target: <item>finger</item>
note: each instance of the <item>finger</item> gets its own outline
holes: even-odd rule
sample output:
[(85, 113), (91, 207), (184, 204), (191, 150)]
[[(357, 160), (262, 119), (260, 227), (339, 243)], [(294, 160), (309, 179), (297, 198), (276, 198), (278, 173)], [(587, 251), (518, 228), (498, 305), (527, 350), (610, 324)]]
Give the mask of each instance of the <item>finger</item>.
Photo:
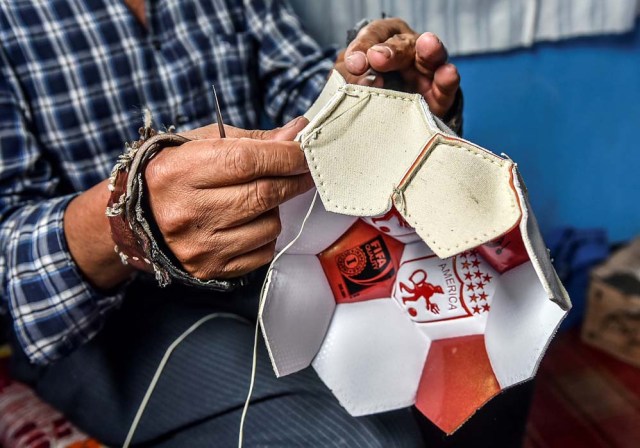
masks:
[(427, 32), (419, 36), (416, 42), (416, 61), (415, 65), (417, 70), (426, 75), (432, 76), (436, 69), (445, 63), (448, 59), (448, 55), (445, 47), (438, 37), (434, 33)]
[[(292, 140), (298, 132), (304, 128), (309, 121), (304, 117), (300, 116), (292, 120), (283, 126), (270, 130), (247, 130), (228, 125), (224, 125), (225, 129), (226, 137), (231, 138), (249, 138), (261, 140)], [(213, 139), (220, 137), (218, 125), (214, 123), (195, 129), (183, 132), (179, 134), (191, 140)]]
[(222, 255), (228, 258), (233, 258), (252, 251), (261, 247), (277, 239), (282, 229), (278, 208), (275, 208), (262, 214), (250, 221), (241, 225), (220, 231), (220, 238), (228, 244), (223, 244)]
[(367, 53), (367, 57), (371, 68), (379, 72), (385, 72), (403, 70), (413, 67), (415, 63), (416, 53), (415, 47), (417, 35), (404, 32), (403, 34), (397, 34), (386, 40), (384, 43), (372, 46)]
[(220, 278), (233, 278), (245, 275), (269, 263), (273, 260), (275, 253), (276, 242), (275, 240), (249, 253), (243, 254), (228, 261), (222, 273), (217, 276)]
[(353, 83), (358, 85), (374, 87), (382, 88), (384, 85), (384, 79), (382, 75), (371, 70), (368, 70), (365, 74), (361, 76), (356, 78), (356, 79)]
[(460, 83), (460, 76), (456, 67), (452, 64), (445, 64), (436, 70), (433, 81), (429, 89), (424, 95), (427, 102), (432, 112), (438, 116), (444, 117), (454, 103)]
[(265, 212), (279, 206), (283, 203), (307, 191), (313, 187), (313, 179), (309, 173), (297, 176), (259, 179), (249, 184), (246, 184), (244, 188), (245, 205), (244, 210), (246, 211), (248, 219), (252, 219)]
[(369, 67), (369, 64), (366, 55), (368, 50), (375, 45), (384, 43), (388, 39), (396, 34), (409, 33), (412, 31), (405, 22), (400, 19), (394, 18), (373, 21), (362, 29), (348, 47), (345, 53), (345, 64), (348, 71), (354, 75), (361, 75), (365, 73)]
[(250, 138), (257, 140), (266, 140), (289, 141), (293, 140), (296, 136), (309, 122), (304, 116), (299, 116), (288, 122), (284, 126), (269, 130), (258, 130), (244, 131), (247, 133), (238, 137)]
[(297, 142), (269, 140), (265, 141), (248, 139), (219, 139), (185, 143), (183, 147), (182, 156), (189, 165), (196, 168), (190, 173), (190, 183), (195, 188), (205, 189), (235, 185), (240, 185), (264, 177), (295, 176), (309, 171), (304, 154)]
[(302, 131), (310, 121), (303, 116), (299, 116), (282, 127), (274, 129), (268, 137), (274, 140), (281, 141), (290, 141), (294, 140), (298, 133)]
[(313, 185), (312, 176), (308, 173), (297, 176), (261, 179), (239, 186), (233, 186), (217, 189), (215, 196), (210, 195), (207, 190), (201, 190), (201, 194), (207, 196), (204, 200), (207, 204), (210, 225), (218, 229), (235, 227), (251, 221), (262, 214), (277, 207), (284, 202), (309, 190)]

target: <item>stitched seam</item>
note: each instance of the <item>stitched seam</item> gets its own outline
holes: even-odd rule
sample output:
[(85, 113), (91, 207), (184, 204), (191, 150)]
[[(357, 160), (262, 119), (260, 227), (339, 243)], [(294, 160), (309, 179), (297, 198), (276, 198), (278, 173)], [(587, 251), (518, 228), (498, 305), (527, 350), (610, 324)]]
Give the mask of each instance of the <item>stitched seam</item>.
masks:
[[(313, 167), (319, 181), (318, 189), (322, 192), (323, 202), (326, 200), (326, 206), (338, 211), (340, 206), (327, 205), (331, 203), (331, 199), (326, 189), (322, 176), (318, 167), (315, 155), (315, 151), (311, 146), (311, 140), (317, 140), (319, 132), (317, 128), (310, 131), (309, 135), (315, 134), (314, 137), (306, 142), (304, 150), (309, 153)], [(409, 102), (416, 104), (416, 96), (406, 97), (376, 92), (372, 92), (367, 90), (343, 86), (337, 89), (348, 95), (349, 93), (356, 92), (363, 93), (370, 96), (377, 96)], [(358, 207), (353, 207), (342, 206), (342, 210), (348, 210), (366, 212), (373, 212), (377, 210), (372, 208)], [(427, 128), (431, 129), (423, 110), (419, 110), (420, 115)], [(390, 197), (391, 202), (394, 202), (392, 197)], [(332, 113), (336, 110), (334, 109)]]

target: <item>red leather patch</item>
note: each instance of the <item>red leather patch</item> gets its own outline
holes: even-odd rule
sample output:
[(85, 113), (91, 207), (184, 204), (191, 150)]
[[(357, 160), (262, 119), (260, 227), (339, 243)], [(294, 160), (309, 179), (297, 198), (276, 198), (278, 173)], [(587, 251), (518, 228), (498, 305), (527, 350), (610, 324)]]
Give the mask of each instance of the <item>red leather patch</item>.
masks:
[(487, 354), (483, 334), (432, 341), (420, 382), (416, 399), (416, 407), (430, 420), (446, 433), (451, 434), (475, 413), (481, 407), (493, 397), (499, 393), (501, 389), (494, 374)]
[(493, 241), (480, 246), (477, 249), (481, 255), (494, 269), (500, 273), (506, 272), (530, 260), (523, 242), (519, 226), (515, 228), (501, 237)]

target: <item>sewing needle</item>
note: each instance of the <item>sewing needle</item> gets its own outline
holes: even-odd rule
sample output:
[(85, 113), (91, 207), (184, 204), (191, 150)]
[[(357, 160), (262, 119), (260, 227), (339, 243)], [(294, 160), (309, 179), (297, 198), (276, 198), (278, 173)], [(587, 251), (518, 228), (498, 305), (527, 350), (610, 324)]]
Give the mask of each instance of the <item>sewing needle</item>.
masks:
[(222, 118), (221, 111), (217, 95), (215, 87), (212, 83), (212, 87), (214, 96), (216, 110), (217, 122), (219, 131), (219, 135), (221, 139), (226, 137), (223, 120)]

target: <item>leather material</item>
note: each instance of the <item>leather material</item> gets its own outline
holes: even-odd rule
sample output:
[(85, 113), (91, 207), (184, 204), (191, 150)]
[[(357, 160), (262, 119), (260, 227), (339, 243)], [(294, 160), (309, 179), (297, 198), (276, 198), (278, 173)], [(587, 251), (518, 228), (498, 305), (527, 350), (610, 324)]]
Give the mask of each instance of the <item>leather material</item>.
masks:
[(310, 124), (298, 135), (323, 204), (311, 206), (310, 193), (282, 207), (283, 237), (278, 246), (281, 251), (271, 265), (261, 297), (260, 323), (276, 374), (290, 374), (311, 364), (348, 412), (357, 415), (388, 411), (413, 404), (445, 432), (453, 432), (490, 398), (505, 389), (533, 377), (550, 340), (572, 305), (556, 274), (543, 241), (516, 164), (454, 135), (442, 122), (434, 118), (420, 96), (346, 84), (336, 72), (318, 101), (309, 112)]
[[(454, 135), (433, 116), (421, 95), (347, 84), (335, 70), (327, 86), (308, 114), (312, 120), (298, 136), (323, 203), (327, 211), (359, 217), (382, 215), (394, 206), (407, 221), (414, 226), (418, 234), (440, 258), (445, 258), (498, 238), (518, 225), (521, 213), (512, 177), (513, 163)], [(319, 101), (327, 101), (321, 108)]]

